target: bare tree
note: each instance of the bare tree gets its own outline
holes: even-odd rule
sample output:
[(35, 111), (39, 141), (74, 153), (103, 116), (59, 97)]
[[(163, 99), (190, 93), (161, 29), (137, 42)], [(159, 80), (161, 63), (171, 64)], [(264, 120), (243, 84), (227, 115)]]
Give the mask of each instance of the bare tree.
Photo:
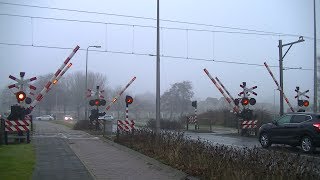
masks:
[(190, 110), (191, 108), (191, 98), (193, 97), (194, 93), (192, 90), (192, 85), (190, 81), (184, 81), (182, 82), (173, 84), (169, 90), (164, 93), (161, 97), (161, 101), (162, 109), (170, 113), (170, 119), (172, 119), (173, 115), (173, 113), (180, 113), (181, 117), (185, 112)]
[[(84, 111), (85, 103), (89, 103), (90, 98), (86, 98), (86, 94), (87, 90), (84, 88), (86, 87), (85, 82), (85, 74), (82, 72), (78, 71), (67, 76), (66, 79), (66, 86), (67, 94), (70, 98), (69, 102), (77, 113), (77, 117), (80, 118), (84, 115)], [(96, 86), (105, 87), (105, 86), (107, 82), (106, 77), (100, 73), (95, 73), (89, 72), (88, 75), (88, 88), (94, 90)]]
[(3, 88), (1, 92), (0, 99), (0, 103), (1, 101), (0, 106), (1, 111), (0, 113), (4, 113), (8, 111), (9, 110), (10, 110), (11, 105), (16, 104), (17, 104), (17, 101), (15, 97), (14, 92), (7, 88), (9, 87), (7, 86)]

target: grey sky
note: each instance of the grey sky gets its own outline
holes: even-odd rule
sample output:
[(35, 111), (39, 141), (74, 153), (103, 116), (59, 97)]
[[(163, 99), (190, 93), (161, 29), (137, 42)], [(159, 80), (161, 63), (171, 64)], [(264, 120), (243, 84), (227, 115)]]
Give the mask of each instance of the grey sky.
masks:
[[(308, 37), (313, 37), (313, 0), (244, 0), (240, 1), (232, 0), (217, 1), (209, 0), (160, 0), (160, 13), (161, 19), (175, 20), (217, 25), (301, 35)], [(74, 48), (77, 44), (84, 50), (90, 45), (102, 45), (101, 50), (146, 54), (155, 54), (155, 47), (156, 29), (147, 27), (127, 26), (107, 24), (100, 24), (72, 22), (0, 16), (0, 42), (5, 43), (28, 44)], [(278, 43), (279, 37), (285, 43), (296, 41), (299, 37), (281, 36), (267, 36), (184, 30), (162, 29), (161, 34), (161, 54), (168, 56), (188, 57), (261, 64), (265, 61), (270, 65), (278, 65)], [(242, 65), (217, 62), (210, 62), (187, 59), (161, 58), (161, 93), (170, 88), (171, 84), (185, 80), (190, 80), (193, 84), (196, 98), (201, 99), (208, 97), (222, 97), (202, 70), (206, 67), (213, 76), (218, 76), (224, 84), (234, 96), (240, 92), (240, 84), (245, 80), (248, 86), (257, 85), (258, 102), (264, 101), (273, 102), (273, 94), (276, 87), (273, 81), (264, 67)], [(155, 93), (155, 56), (141, 56), (89, 51), (89, 71), (96, 71), (105, 74), (111, 87), (127, 84), (134, 75), (137, 79), (128, 90), (135, 94), (147, 92)], [(7, 76), (11, 75), (18, 76), (20, 71), (25, 71), (27, 77), (41, 75), (54, 72), (66, 57), (70, 54), (71, 50), (41, 48), (0, 45), (0, 57), (1, 61), (0, 82), (2, 86), (12, 82)], [(43, 0), (33, 1), (11, 1), (0, 0), (4, 2), (53, 7), (148, 17), (156, 18), (156, 1), (144, 0), (133, 0), (104, 1), (100, 0), (84, 1)], [(156, 26), (156, 21), (91, 14), (4, 5), (0, 4), (0, 13), (4, 13), (35, 16), (115, 23)], [(284, 59), (284, 66), (313, 69), (313, 40), (305, 37), (305, 42), (294, 45)], [(292, 102), (295, 95), (294, 88), (299, 85), (302, 90), (310, 89), (310, 98), (313, 94), (313, 71), (307, 70), (285, 70), (284, 74), (285, 92)], [(228, 29), (165, 22), (161, 22), (161, 26), (168, 27), (178, 27), (184, 29), (202, 29), (214, 31), (237, 31)], [(85, 71), (85, 51), (79, 51), (72, 60), (73, 66), (67, 73), (78, 71)], [(273, 73), (279, 79), (278, 68), (272, 68)], [(318, 39), (320, 35), (318, 26)]]

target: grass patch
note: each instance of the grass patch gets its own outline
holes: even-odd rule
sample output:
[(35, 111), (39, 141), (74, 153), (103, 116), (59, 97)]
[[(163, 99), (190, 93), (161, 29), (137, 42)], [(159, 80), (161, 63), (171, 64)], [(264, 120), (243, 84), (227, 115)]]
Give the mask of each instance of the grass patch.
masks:
[(74, 122), (68, 122), (61, 120), (56, 120), (52, 121), (49, 121), (49, 122), (57, 124), (60, 124), (65, 126), (71, 129), (73, 129), (74, 125)]
[(122, 133), (119, 138), (115, 141), (126, 146), (158, 160), (163, 163), (183, 171), (193, 176), (200, 177), (201, 179), (230, 180), (267, 180), (271, 179), (276, 180), (299, 180), (320, 179), (320, 168), (319, 161), (315, 159), (309, 159), (299, 154), (294, 154), (269, 150), (258, 148), (238, 148), (222, 145), (213, 145), (208, 142), (204, 142), (200, 140), (193, 140), (185, 138), (183, 133), (178, 133), (162, 131), (158, 136), (153, 131), (146, 129), (135, 130), (134, 135)]
[(34, 149), (33, 144), (14, 144), (12, 145), (6, 145), (0, 146), (0, 179), (3, 180), (27, 180), (32, 179), (32, 174), (34, 169), (35, 161), (35, 153)]

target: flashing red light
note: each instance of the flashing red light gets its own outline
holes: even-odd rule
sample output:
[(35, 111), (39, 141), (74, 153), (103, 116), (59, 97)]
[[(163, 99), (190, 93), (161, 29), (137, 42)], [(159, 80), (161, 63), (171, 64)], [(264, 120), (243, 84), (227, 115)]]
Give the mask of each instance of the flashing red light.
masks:
[(243, 106), (244, 105), (248, 105), (249, 103), (249, 99), (247, 98), (243, 98), (241, 102)]
[(303, 103), (304, 106), (307, 107), (309, 106), (309, 101), (307, 100), (306, 99)]
[(128, 104), (132, 104), (133, 102), (133, 98), (130, 96), (126, 96), (125, 102)]
[(24, 101), (26, 97), (26, 94), (22, 91), (20, 91), (16, 93), (16, 97), (19, 102), (22, 101)]
[(96, 99), (98, 100), (95, 100), (94, 104), (97, 106), (101, 105), (100, 104), (100, 100)]

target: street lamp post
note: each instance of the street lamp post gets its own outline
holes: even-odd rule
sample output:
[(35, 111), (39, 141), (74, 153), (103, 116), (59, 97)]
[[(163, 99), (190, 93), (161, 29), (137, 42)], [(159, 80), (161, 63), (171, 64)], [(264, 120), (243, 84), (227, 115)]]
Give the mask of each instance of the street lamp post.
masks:
[(160, 14), (159, 0), (157, 0), (157, 36), (156, 49), (157, 47), (156, 54), (157, 54), (156, 59), (156, 132), (157, 134), (160, 133)]
[[(279, 46), (278, 44), (279, 50), (279, 63), (280, 79), (280, 86), (282, 89), (283, 90), (278, 92), (280, 92), (280, 116), (282, 116), (284, 112), (284, 107), (283, 96), (283, 92), (281, 91), (284, 91), (283, 84), (283, 59), (286, 55), (292, 46), (294, 44), (299, 43), (304, 41), (303, 36), (301, 36), (300, 35), (299, 40), (289, 43), (285, 44), (282, 44), (282, 40), (279, 40)], [(282, 55), (282, 48), (286, 46), (290, 46), (289, 47), (286, 51), (284, 55)]]
[[(87, 80), (88, 76), (87, 78), (88, 66), (88, 52), (90, 47), (99, 48), (101, 48), (101, 46), (88, 46), (86, 50), (86, 65), (85, 80), (85, 92), (86, 92), (88, 88), (88, 84)], [(85, 102), (85, 120), (87, 120), (88, 114), (87, 115), (88, 104), (89, 103)]]

